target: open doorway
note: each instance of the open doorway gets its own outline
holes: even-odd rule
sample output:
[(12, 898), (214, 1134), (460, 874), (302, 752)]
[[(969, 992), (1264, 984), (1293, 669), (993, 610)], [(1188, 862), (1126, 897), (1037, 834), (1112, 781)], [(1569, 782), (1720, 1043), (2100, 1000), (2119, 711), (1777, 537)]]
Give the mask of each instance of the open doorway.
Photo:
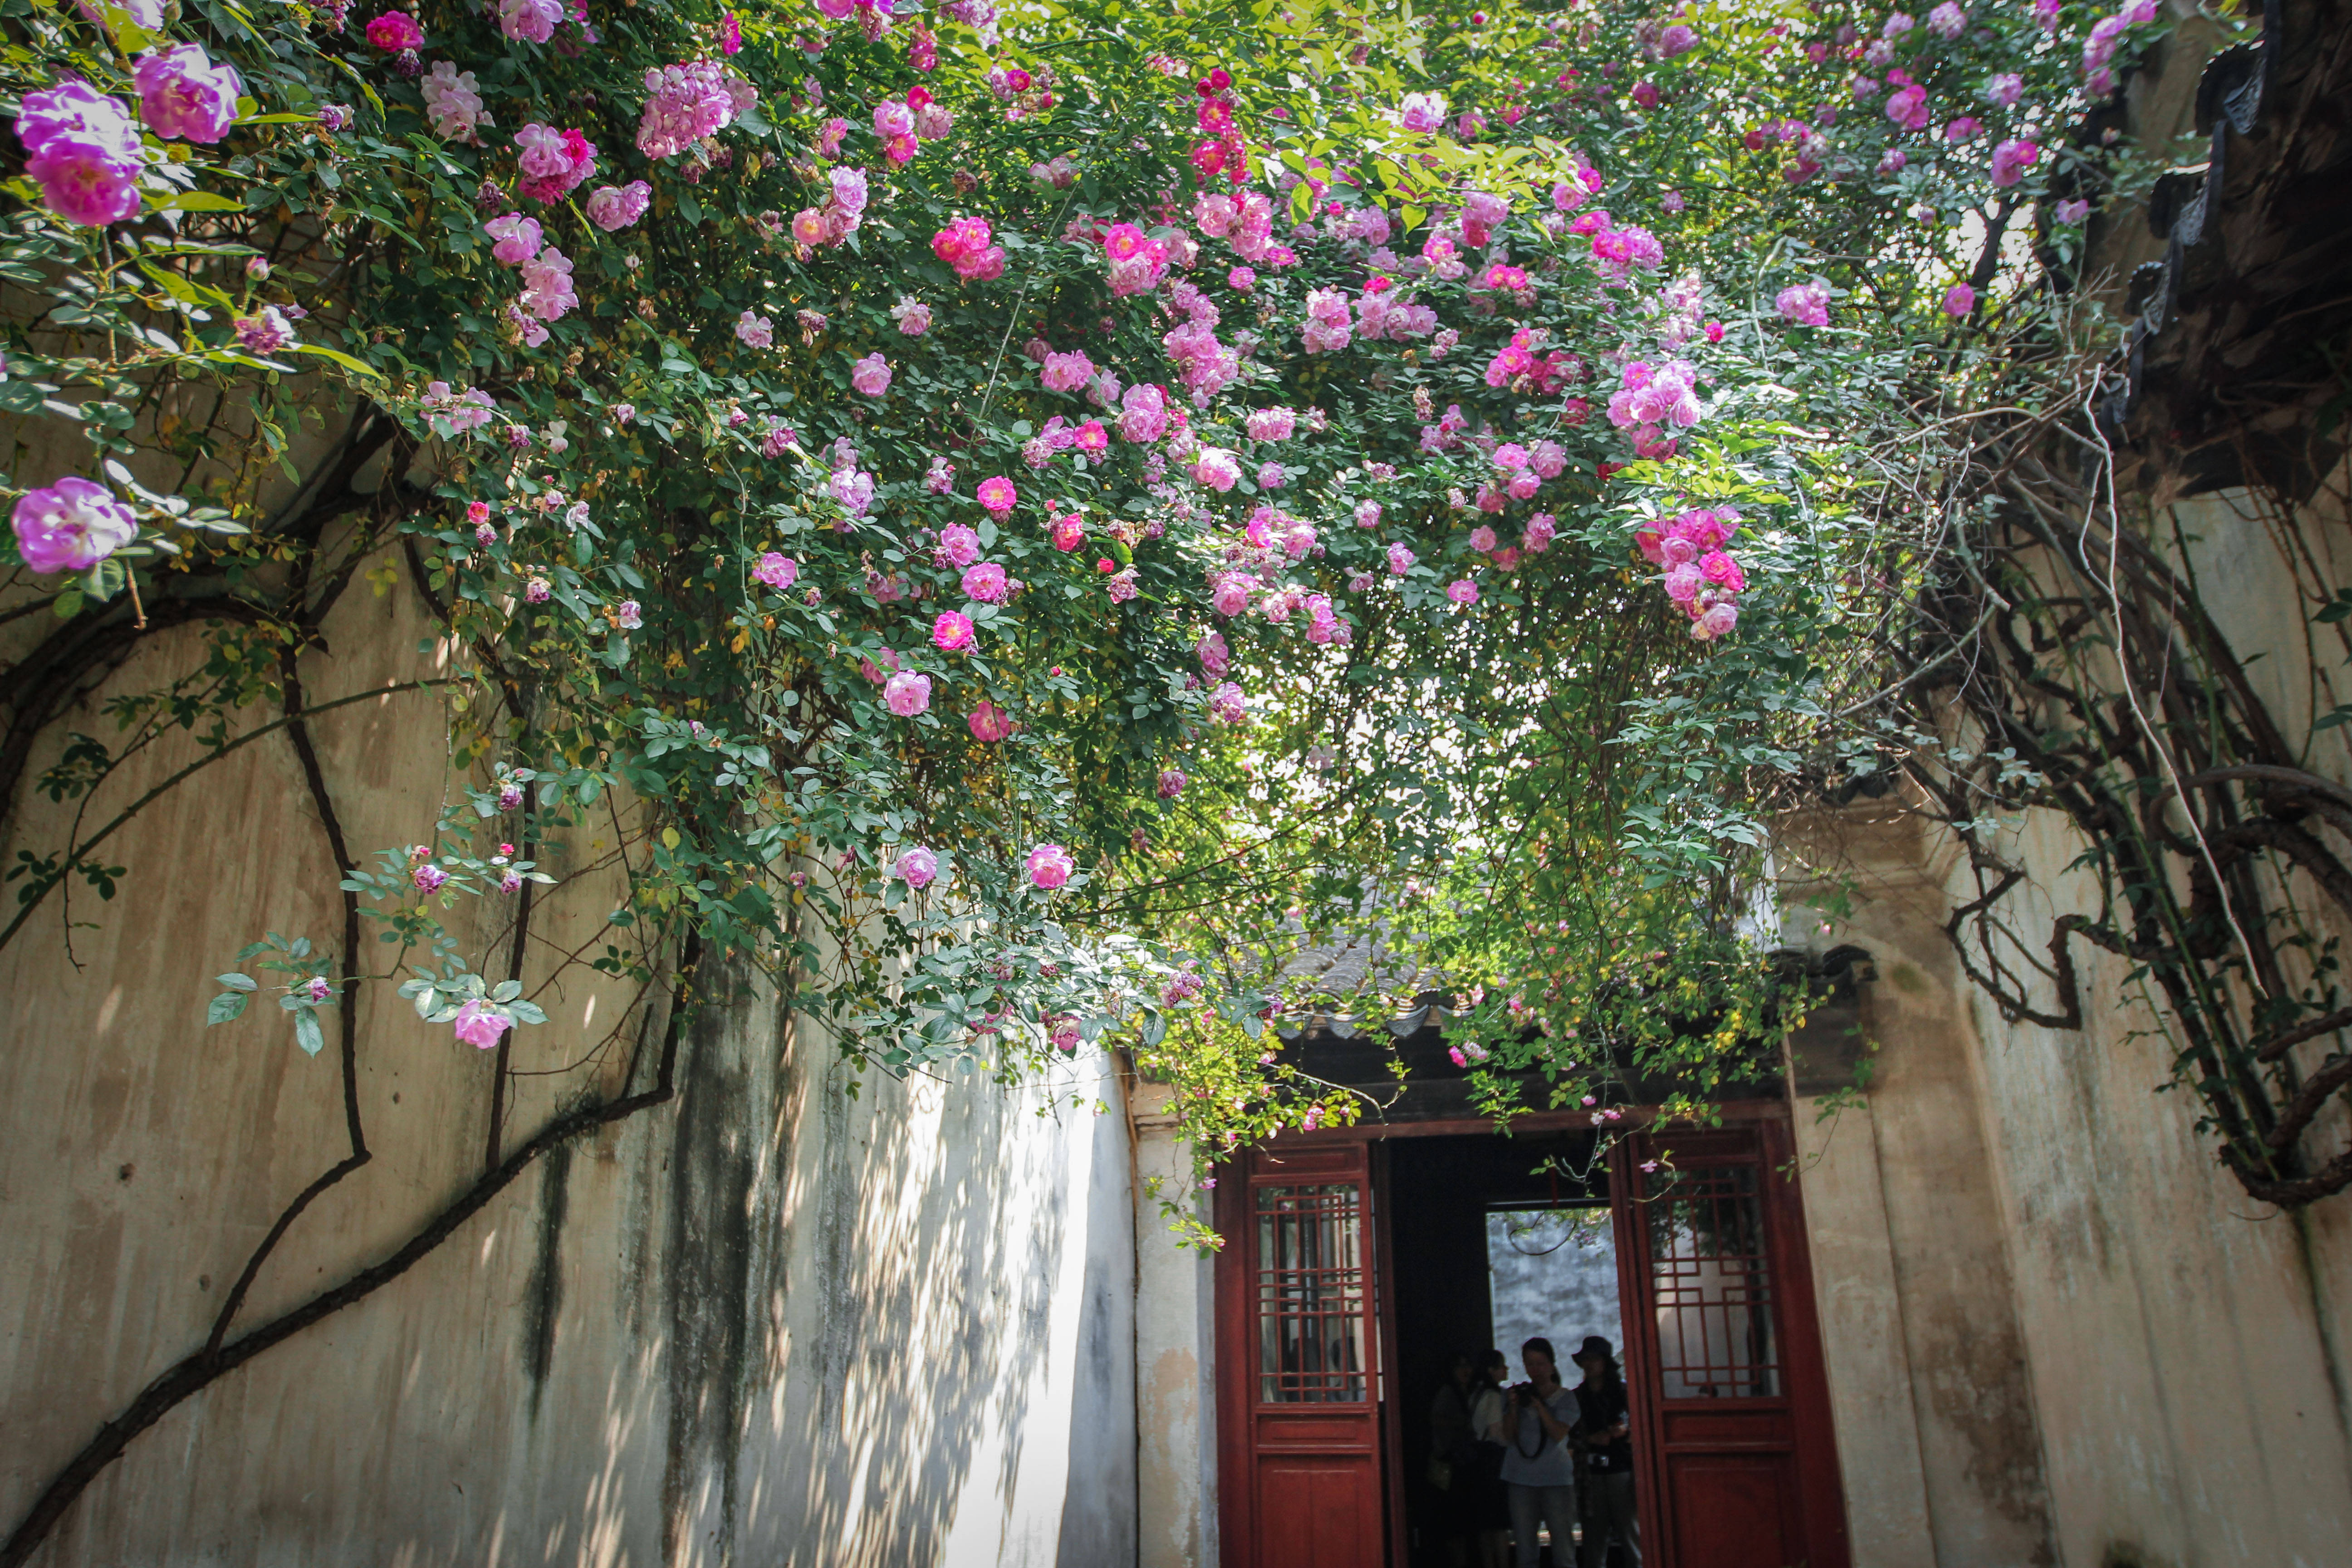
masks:
[[(1639, 1122), (1601, 1156), (1584, 1116), (1532, 1112), (1508, 1138), (1465, 1117), (1288, 1135), (1235, 1154), (1213, 1190), (1213, 1215), (1227, 1244), (1216, 1257), (1219, 1557), (1229, 1568), (1422, 1568), (1452, 1563), (1461, 1521), (1430, 1466), (1432, 1406), (1458, 1353), (1504, 1350), (1507, 1383), (1524, 1377), (1520, 1342), (1539, 1336), (1556, 1345), (1564, 1384), (1581, 1376), (1569, 1361), (1588, 1336), (1609, 1340), (1622, 1362), (1628, 1406), (1625, 1465), (1647, 1568), (1845, 1568), (1843, 1510), (1789, 1131), (1780, 1105), (1735, 1103), (1719, 1128), (1659, 1130)], [(1546, 1526), (1554, 1568), (1573, 1563), (1573, 1530)]]
[[(1457, 1136), (1399, 1140), (1387, 1147), (1386, 1198), (1391, 1267), (1384, 1274), (1393, 1292), (1398, 1442), (1403, 1507), (1398, 1568), (1475, 1568), (1481, 1561), (1476, 1535), (1507, 1527), (1499, 1496), (1471, 1466), (1430, 1463), (1443, 1454), (1456, 1361), (1467, 1355), (1478, 1366), (1490, 1350), (1503, 1353), (1510, 1384), (1528, 1378), (1520, 1347), (1531, 1338), (1548, 1339), (1562, 1357), (1559, 1372), (1571, 1384), (1580, 1375), (1565, 1360), (1589, 1335), (1621, 1344), (1621, 1292), (1607, 1174), (1591, 1134), (1570, 1131), (1516, 1136)], [(1575, 1562), (1572, 1543), (1554, 1542), (1549, 1560), (1562, 1568)]]

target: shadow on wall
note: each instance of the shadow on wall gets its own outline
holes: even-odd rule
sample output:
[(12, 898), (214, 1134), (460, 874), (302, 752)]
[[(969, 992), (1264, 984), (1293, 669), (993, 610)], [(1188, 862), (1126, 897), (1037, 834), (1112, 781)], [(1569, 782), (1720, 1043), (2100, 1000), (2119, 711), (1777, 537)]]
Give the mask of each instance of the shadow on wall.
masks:
[[(665, 1564), (1118, 1563), (1133, 1557), (1131, 1310), (1123, 1123), (1081, 1107), (1037, 1116), (1038, 1096), (977, 1081), (866, 1079), (856, 1100), (827, 1039), (788, 1023), (784, 1005), (739, 975), (727, 1007), (709, 1009), (694, 1031), (667, 1158), (639, 1173), (660, 1213), (659, 1267), (630, 1282), (656, 1310), (638, 1338), (661, 1418), (658, 1560)], [(595, 1379), (603, 1369), (569, 1363), (559, 1329), (548, 1375)], [(603, 1479), (581, 1500), (583, 1521), (597, 1516)], [(561, 1548), (543, 1562), (589, 1561), (593, 1556)]]

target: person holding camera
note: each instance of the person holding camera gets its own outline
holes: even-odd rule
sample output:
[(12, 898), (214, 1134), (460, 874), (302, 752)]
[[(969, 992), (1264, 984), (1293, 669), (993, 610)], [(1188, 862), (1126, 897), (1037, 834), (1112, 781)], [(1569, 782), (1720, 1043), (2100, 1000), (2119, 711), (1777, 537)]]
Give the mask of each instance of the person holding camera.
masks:
[(1502, 1426), (1510, 1436), (1503, 1457), (1502, 1478), (1507, 1485), (1517, 1568), (1537, 1568), (1539, 1559), (1538, 1521), (1549, 1530), (1555, 1564), (1565, 1564), (1571, 1548), (1577, 1469), (1570, 1435), (1579, 1414), (1573, 1392), (1560, 1384), (1553, 1349), (1548, 1340), (1535, 1337), (1522, 1345), (1521, 1359), (1529, 1379), (1508, 1391)]

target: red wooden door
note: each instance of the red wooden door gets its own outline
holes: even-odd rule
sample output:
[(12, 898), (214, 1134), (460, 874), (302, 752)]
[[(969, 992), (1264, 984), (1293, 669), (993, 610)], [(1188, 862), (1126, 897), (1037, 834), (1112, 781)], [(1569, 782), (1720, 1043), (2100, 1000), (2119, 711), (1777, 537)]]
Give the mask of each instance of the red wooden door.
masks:
[(1643, 1134), (1621, 1145), (1614, 1156), (1621, 1283), (1643, 1531), (1658, 1568), (1847, 1568), (1843, 1503), (1797, 1188), (1785, 1175), (1787, 1129), (1769, 1123), (1748, 1129)]
[(1221, 1560), (1230, 1568), (1377, 1568), (1386, 1558), (1372, 1256), (1371, 1191), (1367, 1149), (1360, 1143), (1246, 1155), (1225, 1170), (1218, 1192), (1220, 1325), (1218, 1367), (1222, 1521)]

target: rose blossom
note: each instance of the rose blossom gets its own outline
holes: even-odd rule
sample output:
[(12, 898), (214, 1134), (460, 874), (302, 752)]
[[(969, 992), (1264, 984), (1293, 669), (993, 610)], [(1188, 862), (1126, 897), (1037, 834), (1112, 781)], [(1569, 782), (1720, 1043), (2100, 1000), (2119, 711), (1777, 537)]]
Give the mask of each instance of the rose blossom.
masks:
[(621, 187), (603, 185), (590, 195), (585, 205), (587, 216), (597, 227), (607, 232), (615, 232), (629, 226), (640, 219), (649, 207), (652, 191), (649, 182), (639, 180)]
[(790, 587), (797, 578), (799, 568), (796, 561), (777, 552), (770, 551), (762, 553), (752, 571), (753, 578), (769, 587), (779, 592)]
[(1964, 317), (1971, 311), (1975, 303), (1975, 290), (1965, 282), (1953, 285), (1943, 298), (1941, 308), (1947, 315), (1956, 318)]
[(369, 23), (365, 29), (365, 36), (372, 46), (387, 53), (419, 48), (423, 42), (423, 35), (416, 22), (404, 11), (391, 10), (382, 14)]
[(1006, 711), (993, 703), (983, 701), (973, 710), (967, 719), (967, 727), (976, 740), (989, 743), (1003, 742), (1012, 731), (1013, 726)]
[(879, 397), (887, 391), (893, 378), (893, 373), (884, 355), (877, 351), (853, 363), (850, 379), (853, 388), (862, 395)]
[(562, 19), (564, 9), (562, 0), (499, 0), (499, 9), (501, 32), (509, 39), (544, 44), (551, 39), (555, 27)]
[(981, 481), (976, 492), (976, 498), (981, 505), (992, 514), (1002, 515), (1010, 511), (1017, 504), (1018, 495), (1016, 487), (1007, 477), (994, 476)]
[(457, 1040), (481, 1049), (492, 1048), (498, 1045), (501, 1037), (512, 1026), (512, 1020), (502, 1011), (478, 999), (469, 999), (461, 1008), (453, 1023), (453, 1032)]
[(1034, 847), (1026, 858), (1026, 868), (1030, 880), (1037, 887), (1045, 890), (1055, 890), (1066, 885), (1074, 870), (1074, 861), (1066, 849), (1057, 844), (1046, 843)]
[(209, 144), (220, 142), (237, 117), (236, 102), (244, 89), (240, 76), (230, 65), (212, 63), (201, 44), (187, 43), (142, 55), (133, 70), (133, 82), (141, 96), (142, 117), (159, 137)]
[(77, 476), (65, 476), (47, 487), (30, 490), (15, 503), (11, 525), (26, 567), (38, 574), (84, 571), (95, 565), (134, 539), (138, 529), (131, 512), (101, 485)]
[(1002, 603), (1008, 595), (1011, 584), (1003, 568), (996, 563), (982, 562), (965, 569), (961, 580), (961, 589), (967, 597), (985, 603)]
[(936, 879), (939, 868), (937, 853), (922, 845), (909, 846), (900, 852), (889, 874), (901, 879), (910, 891), (919, 891)]
[(916, 716), (927, 710), (930, 703), (931, 681), (928, 676), (917, 672), (902, 670), (890, 676), (884, 684), (885, 703), (892, 713), (902, 718)]
[(772, 319), (758, 315), (747, 309), (740, 316), (733, 330), (740, 342), (751, 348), (763, 350), (773, 346)]
[(943, 651), (952, 652), (963, 650), (972, 646), (975, 635), (972, 620), (958, 612), (943, 612), (936, 617), (931, 636), (934, 645)]

